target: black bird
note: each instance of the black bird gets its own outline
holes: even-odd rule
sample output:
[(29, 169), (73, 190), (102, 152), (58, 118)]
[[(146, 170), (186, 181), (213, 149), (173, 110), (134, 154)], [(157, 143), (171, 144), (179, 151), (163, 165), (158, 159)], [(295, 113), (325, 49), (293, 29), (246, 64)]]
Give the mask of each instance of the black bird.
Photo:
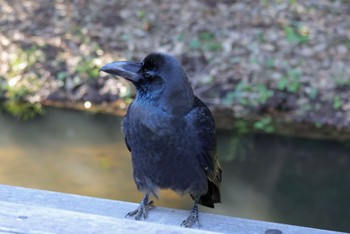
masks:
[(163, 53), (151, 53), (141, 62), (120, 61), (109, 63), (100, 69), (107, 73), (125, 78), (135, 86), (137, 91), (136, 97), (129, 107), (126, 115), (123, 120), (122, 126), (126, 144), (131, 153), (133, 168), (133, 176), (138, 190), (144, 192), (145, 196), (137, 209), (128, 213), (126, 216), (135, 216), (135, 219), (146, 218), (148, 210), (152, 207), (153, 202), (148, 200), (151, 194), (157, 198), (157, 190), (169, 188), (183, 195), (188, 194), (194, 199), (194, 205), (188, 218), (183, 221), (181, 226), (190, 227), (195, 223), (199, 228), (198, 211), (198, 204), (213, 208), (215, 203), (221, 202), (220, 197), (221, 169), (216, 152), (216, 128), (211, 112), (203, 102), (198, 98), (194, 94), (186, 74), (181, 65), (173, 56)]

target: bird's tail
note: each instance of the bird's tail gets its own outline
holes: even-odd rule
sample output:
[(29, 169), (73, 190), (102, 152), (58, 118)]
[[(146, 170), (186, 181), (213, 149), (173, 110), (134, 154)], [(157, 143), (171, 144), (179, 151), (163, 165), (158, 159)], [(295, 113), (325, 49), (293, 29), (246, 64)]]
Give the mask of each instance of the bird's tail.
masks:
[(221, 199), (219, 187), (211, 181), (209, 179), (208, 182), (208, 189), (207, 193), (199, 197), (199, 204), (212, 208), (214, 208), (214, 203), (221, 203)]

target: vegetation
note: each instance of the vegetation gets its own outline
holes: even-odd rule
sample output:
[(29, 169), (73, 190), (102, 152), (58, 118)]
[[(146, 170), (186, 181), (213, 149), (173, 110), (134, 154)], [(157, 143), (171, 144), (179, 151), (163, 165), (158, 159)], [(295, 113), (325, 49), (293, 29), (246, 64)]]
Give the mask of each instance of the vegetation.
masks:
[[(275, 126), (276, 119), (287, 122), (307, 122), (314, 126), (332, 126), (336, 129), (350, 129), (348, 95), (350, 88), (348, 57), (350, 49), (350, 40), (346, 32), (350, 25), (347, 19), (349, 2), (340, 0), (316, 2), (291, 0), (285, 1), (273, 0), (247, 1), (242, 3), (197, 1), (193, 3), (168, 3), (166, 15), (162, 4), (155, 5), (145, 1), (124, 3), (95, 0), (80, 4), (73, 4), (68, 1), (50, 2), (40, 0), (23, 5), (6, 1), (2, 5), (0, 19), (2, 30), (0, 36), (1, 62), (0, 75), (0, 91), (1, 109), (24, 119), (32, 118), (35, 113), (42, 113), (40, 104), (48, 100), (69, 103), (89, 102), (93, 105), (105, 104), (113, 107), (122, 101), (125, 108), (133, 94), (131, 87), (121, 81), (113, 81), (104, 74), (99, 74), (99, 67), (109, 62), (120, 59), (139, 60), (151, 51), (160, 50), (175, 54), (185, 67), (197, 94), (212, 108), (232, 110), (232, 118), (249, 120), (251, 116), (257, 116), (252, 124), (248, 124), (250, 129), (267, 132), (280, 131)], [(47, 17), (43, 12), (50, 12), (51, 17)]]

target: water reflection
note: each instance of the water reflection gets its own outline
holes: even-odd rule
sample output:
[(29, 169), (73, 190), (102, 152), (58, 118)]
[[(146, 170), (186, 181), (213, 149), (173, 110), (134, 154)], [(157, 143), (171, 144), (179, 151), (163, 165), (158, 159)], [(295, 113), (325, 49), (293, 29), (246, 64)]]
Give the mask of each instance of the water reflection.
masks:
[[(220, 132), (219, 137), (219, 149), (224, 173), (222, 189), (222, 199), (224, 203), (213, 209), (200, 208), (204, 211), (228, 215), (336, 230), (349, 231), (350, 204), (348, 200), (350, 193), (350, 169), (349, 147), (347, 143), (307, 140), (265, 135), (251, 135), (240, 137), (231, 132)], [(120, 129), (120, 119), (114, 116), (104, 115), (96, 115), (69, 110), (49, 108), (45, 116), (34, 120), (23, 122), (4, 116), (0, 116), (0, 183), (28, 187), (129, 201), (139, 202), (143, 195), (137, 192), (132, 176), (130, 155), (124, 144), (124, 140)], [(188, 209), (193, 205), (189, 197), (181, 197), (170, 191), (161, 192), (160, 201), (156, 201), (156, 205), (178, 208)]]

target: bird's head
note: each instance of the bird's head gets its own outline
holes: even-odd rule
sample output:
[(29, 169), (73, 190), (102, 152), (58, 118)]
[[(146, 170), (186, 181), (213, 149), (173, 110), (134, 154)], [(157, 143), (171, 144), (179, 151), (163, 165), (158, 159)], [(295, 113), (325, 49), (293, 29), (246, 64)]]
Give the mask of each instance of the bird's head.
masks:
[(186, 74), (181, 65), (173, 56), (163, 53), (151, 53), (144, 58), (141, 62), (123, 61), (118, 61), (110, 63), (102, 67), (100, 70), (110, 74), (124, 78), (131, 82), (136, 87), (137, 93), (136, 100), (147, 102), (159, 107), (164, 111), (174, 114), (184, 114), (191, 110), (193, 105), (194, 97), (192, 89)]

